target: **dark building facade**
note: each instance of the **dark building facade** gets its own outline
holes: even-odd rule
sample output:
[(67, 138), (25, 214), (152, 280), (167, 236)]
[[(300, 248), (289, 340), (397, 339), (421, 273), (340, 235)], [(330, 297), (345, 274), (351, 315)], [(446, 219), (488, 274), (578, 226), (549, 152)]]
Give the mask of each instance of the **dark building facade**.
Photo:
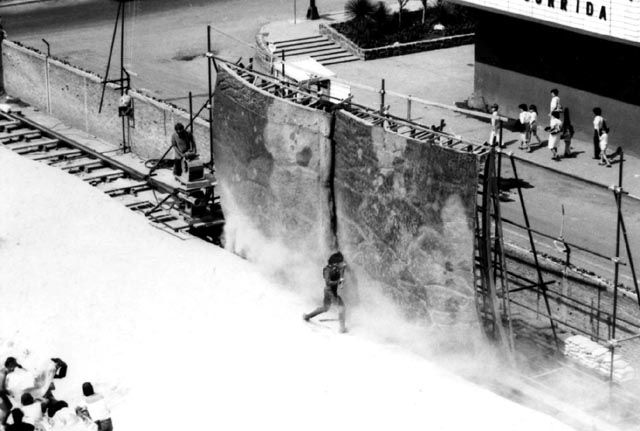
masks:
[(547, 123), (551, 88), (559, 88), (562, 106), (570, 109), (572, 122), (580, 139), (590, 139), (592, 134), (592, 107), (600, 106), (611, 129), (610, 143), (613, 148), (620, 146), (627, 152), (640, 156), (640, 115), (640, 73), (636, 68), (636, 59), (640, 59), (640, 3), (635, 0), (612, 0), (604, 2), (594, 2), (582, 0), (461, 0), (455, 2), (476, 8), (479, 23), (476, 35), (474, 92), (477, 100), (484, 100), (486, 104), (499, 103), (501, 113), (517, 118), (519, 103), (537, 104), (541, 126)]

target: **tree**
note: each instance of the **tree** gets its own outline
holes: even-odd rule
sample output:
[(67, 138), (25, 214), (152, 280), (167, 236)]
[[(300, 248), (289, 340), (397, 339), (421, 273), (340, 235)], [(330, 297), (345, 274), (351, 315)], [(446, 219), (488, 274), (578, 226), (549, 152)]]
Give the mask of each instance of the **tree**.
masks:
[(402, 25), (402, 11), (404, 7), (408, 2), (408, 0), (397, 0), (398, 2), (399, 7), (398, 14), (398, 27), (400, 28)]
[(427, 4), (427, 0), (421, 0), (422, 6), (423, 6), (422, 17), (422, 24), (424, 24), (426, 20), (426, 14)]

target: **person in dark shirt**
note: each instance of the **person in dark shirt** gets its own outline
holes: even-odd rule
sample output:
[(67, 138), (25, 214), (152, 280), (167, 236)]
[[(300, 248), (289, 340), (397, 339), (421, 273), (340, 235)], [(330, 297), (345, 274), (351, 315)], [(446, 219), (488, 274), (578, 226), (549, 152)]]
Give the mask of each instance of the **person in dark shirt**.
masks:
[(332, 304), (336, 304), (338, 308), (338, 313), (340, 325), (340, 333), (346, 332), (345, 311), (344, 303), (337, 290), (342, 287), (346, 265), (344, 258), (341, 252), (336, 252), (330, 256), (328, 263), (323, 270), (323, 275), (325, 282), (323, 305), (310, 313), (303, 315), (303, 319), (307, 321), (316, 316), (329, 310)]
[(175, 154), (174, 163), (174, 175), (179, 177), (182, 173), (182, 163), (185, 158), (190, 159), (197, 155), (197, 151), (195, 141), (191, 132), (187, 131), (182, 123), (176, 123), (174, 128), (176, 132), (172, 135), (171, 142)]
[(27, 423), (23, 422), (24, 415), (21, 409), (16, 408), (11, 411), (11, 415), (13, 420), (13, 423), (6, 426), (6, 431), (32, 431), (35, 429), (34, 425)]

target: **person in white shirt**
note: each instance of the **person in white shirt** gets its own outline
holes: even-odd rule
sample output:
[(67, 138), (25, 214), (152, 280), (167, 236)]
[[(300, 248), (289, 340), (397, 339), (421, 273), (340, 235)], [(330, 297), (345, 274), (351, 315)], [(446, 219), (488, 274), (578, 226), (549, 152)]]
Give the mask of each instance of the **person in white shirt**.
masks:
[[(533, 104), (529, 106), (529, 122), (530, 142), (532, 142), (534, 136), (537, 141), (539, 146), (543, 144), (537, 133), (537, 120), (538, 116), (537, 107)], [(529, 152), (531, 149), (529, 146)]]
[(89, 382), (84, 382), (82, 386), (84, 397), (84, 402), (78, 405), (98, 427), (98, 431), (112, 431), (113, 428), (110, 411), (103, 396), (95, 393), (92, 384)]
[(524, 150), (530, 152), (531, 150), (529, 146), (530, 130), (530, 115), (526, 104), (520, 104), (519, 107), (520, 110), (518, 127), (520, 132), (520, 144), (519, 149)]
[(34, 400), (31, 394), (26, 393), (21, 396), (21, 402), (22, 406), (21, 409), (24, 413), (23, 422), (30, 424), (36, 427), (39, 425), (43, 418), (43, 413), (42, 402)]
[(562, 131), (562, 122), (559, 118), (560, 115), (558, 111), (552, 112), (551, 120), (549, 128), (549, 132), (548, 147), (552, 153), (552, 160), (559, 161), (559, 157), (557, 153), (557, 149), (560, 138)]
[(491, 106), (491, 131), (489, 141), (489, 146), (495, 146), (501, 144), (501, 135), (500, 137), (501, 122), (498, 111), (499, 107), (496, 103)]
[(562, 112), (562, 108), (560, 100), (559, 93), (558, 89), (555, 88), (550, 91), (552, 98), (551, 98), (549, 115), (551, 116), (553, 112), (557, 112), (560, 113)]
[(600, 132), (603, 126), (604, 120), (602, 116), (602, 111), (600, 107), (596, 107), (591, 111), (594, 113), (593, 126), (594, 127), (593, 138), (594, 154), (593, 159), (600, 159), (600, 138), (601, 134)]
[(565, 142), (564, 153), (564, 157), (566, 158), (572, 156), (571, 149), (571, 142), (575, 131), (571, 121), (570, 111), (568, 107), (563, 109), (563, 115), (561, 139)]

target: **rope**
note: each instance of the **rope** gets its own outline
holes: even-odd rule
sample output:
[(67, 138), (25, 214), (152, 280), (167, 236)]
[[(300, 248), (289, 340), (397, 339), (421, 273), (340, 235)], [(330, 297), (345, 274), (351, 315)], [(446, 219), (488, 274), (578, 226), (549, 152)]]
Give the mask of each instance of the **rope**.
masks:
[(173, 166), (173, 160), (169, 159), (165, 159), (160, 162), (160, 159), (150, 159), (144, 162), (144, 164), (146, 168), (151, 169), (156, 169), (169, 168)]
[(236, 37), (214, 27), (214, 26), (210, 25), (211, 29), (239, 43), (247, 46), (255, 50), (258, 50), (257, 46), (241, 40), (237, 38)]
[(129, 41), (129, 68), (133, 69), (134, 49), (134, 38), (135, 32), (138, 3), (136, 0), (132, 0), (129, 6), (130, 11), (129, 12), (131, 19)]

